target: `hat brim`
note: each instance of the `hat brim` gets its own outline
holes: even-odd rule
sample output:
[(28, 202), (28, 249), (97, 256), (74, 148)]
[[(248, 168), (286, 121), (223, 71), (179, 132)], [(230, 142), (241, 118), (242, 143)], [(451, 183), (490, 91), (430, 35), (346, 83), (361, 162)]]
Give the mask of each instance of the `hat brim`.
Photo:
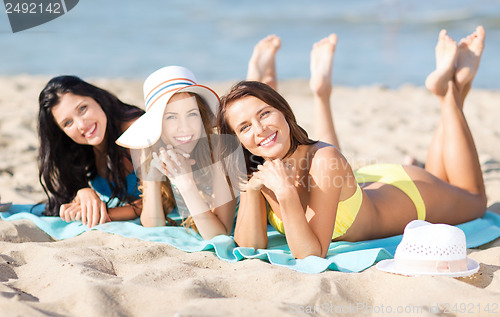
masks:
[(389, 273), (397, 274), (407, 276), (436, 276), (459, 277), (465, 277), (469, 276), (478, 272), (479, 268), (479, 263), (474, 260), (467, 258), (467, 271), (457, 272), (416, 272), (402, 271), (397, 269), (395, 265), (395, 259), (390, 259), (381, 261), (376, 264), (376, 268), (381, 271)]
[(139, 149), (149, 147), (155, 144), (158, 140), (161, 134), (163, 113), (165, 108), (159, 107), (155, 107), (144, 114), (135, 121), (116, 141), (117, 144), (123, 147), (134, 149)]
[(183, 87), (162, 99), (157, 101), (164, 106), (154, 106), (134, 122), (116, 141), (117, 144), (123, 147), (134, 149), (139, 149), (149, 147), (155, 144), (160, 138), (162, 129), (163, 113), (167, 104), (172, 96), (181, 92), (189, 92), (194, 93), (201, 97), (209, 107), (213, 114), (215, 115), (220, 101), (216, 93), (208, 87), (200, 85), (192, 85)]

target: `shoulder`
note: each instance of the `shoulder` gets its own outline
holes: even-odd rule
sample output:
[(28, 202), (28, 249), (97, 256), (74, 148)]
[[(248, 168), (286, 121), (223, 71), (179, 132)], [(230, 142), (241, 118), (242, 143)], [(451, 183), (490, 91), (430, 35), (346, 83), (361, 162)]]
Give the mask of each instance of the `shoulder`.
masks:
[(330, 144), (319, 141), (320, 142), (318, 142), (312, 146), (311, 150), (313, 159), (313, 163), (316, 161), (323, 159), (338, 159), (345, 160), (345, 159), (341, 152), (334, 146)]
[(344, 173), (347, 169), (349, 165), (347, 161), (340, 151), (335, 147), (329, 144), (323, 142), (319, 142), (314, 145), (315, 146), (311, 165), (311, 172), (332, 173)]

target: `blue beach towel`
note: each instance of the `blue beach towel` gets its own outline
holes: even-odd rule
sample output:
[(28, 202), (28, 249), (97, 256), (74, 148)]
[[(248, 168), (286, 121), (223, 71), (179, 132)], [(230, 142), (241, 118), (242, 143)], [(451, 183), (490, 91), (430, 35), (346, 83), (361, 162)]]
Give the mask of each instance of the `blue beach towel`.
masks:
[[(329, 269), (344, 272), (361, 272), (381, 260), (392, 258), (398, 245), (402, 239), (402, 235), (381, 239), (357, 242), (331, 242), (326, 259), (314, 256), (310, 256), (304, 259), (295, 259), (288, 248), (285, 238), (268, 225), (268, 248), (255, 250), (252, 248), (236, 247), (233, 237), (221, 235), (205, 241), (195, 231), (189, 231), (183, 227), (164, 227), (146, 228), (140, 225), (139, 219), (133, 221), (111, 222), (89, 229), (80, 222), (66, 223), (58, 217), (50, 217), (40, 216), (45, 206), (37, 206), (31, 211), (32, 205), (13, 205), (8, 211), (0, 213), (0, 218), (7, 220), (30, 219), (42, 230), (54, 238), (59, 240), (73, 237), (90, 230), (98, 230), (127, 237), (137, 238), (143, 240), (165, 243), (187, 252), (212, 251), (220, 258), (230, 262), (234, 262), (246, 259), (261, 259), (275, 265), (289, 268), (303, 273), (319, 273)], [(487, 211), (483, 217), (457, 226), (465, 232), (467, 241), (467, 248), (473, 248), (489, 242), (500, 236), (500, 215)]]

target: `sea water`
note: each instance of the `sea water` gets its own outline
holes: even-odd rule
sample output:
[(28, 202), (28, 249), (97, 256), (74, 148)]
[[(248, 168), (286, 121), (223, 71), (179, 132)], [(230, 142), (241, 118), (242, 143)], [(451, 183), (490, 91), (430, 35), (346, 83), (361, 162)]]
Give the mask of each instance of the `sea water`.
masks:
[(76, 7), (59, 18), (26, 31), (12, 33), (5, 10), (0, 11), (0, 75), (30, 74), (45, 75), (75, 74), (84, 78), (95, 77), (116, 77), (142, 79), (155, 70), (166, 65), (181, 65), (192, 69), (200, 82), (219, 80), (239, 80), (244, 78), (253, 47), (259, 40), (269, 34), (281, 36), (282, 46), (277, 55), (278, 79), (309, 78), (309, 55), (313, 43), (331, 33), (336, 33), (339, 38), (334, 64), (333, 84), (350, 86), (375, 85), (394, 87), (407, 83), (423, 86), (426, 75), (435, 68), (434, 49), (439, 31), (444, 28), (457, 40), (473, 32), (477, 25), (483, 25), (487, 31), (486, 48), (474, 86), (481, 88), (500, 88), (500, 1), (486, 0), (329, 0), (292, 1), (288, 0), (260, 0), (246, 1), (224, 0), (145, 0), (141, 1), (109, 0), (80, 0)]

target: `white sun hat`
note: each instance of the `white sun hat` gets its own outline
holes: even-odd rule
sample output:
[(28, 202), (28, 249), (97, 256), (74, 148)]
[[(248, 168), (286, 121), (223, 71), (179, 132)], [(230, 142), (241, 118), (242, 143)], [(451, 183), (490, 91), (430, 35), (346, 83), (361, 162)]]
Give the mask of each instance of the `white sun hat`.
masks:
[(468, 276), (478, 272), (479, 264), (466, 256), (466, 238), (464, 232), (459, 228), (450, 225), (442, 224), (432, 224), (428, 222), (420, 220), (414, 220), (406, 226), (401, 243), (397, 247), (394, 258), (389, 260), (384, 260), (376, 264), (377, 269), (386, 272), (410, 276), (432, 275), (437, 276), (462, 277)]
[(179, 66), (167, 66), (152, 73), (145, 81), (143, 87), (146, 113), (134, 122), (116, 141), (117, 144), (124, 147), (135, 149), (140, 149), (152, 146), (159, 140), (162, 130), (163, 114), (166, 106), (172, 96), (177, 93), (182, 92), (189, 92), (194, 93), (201, 97), (215, 115), (220, 101), (218, 96), (212, 89), (198, 84), (194, 75), (189, 69)]

